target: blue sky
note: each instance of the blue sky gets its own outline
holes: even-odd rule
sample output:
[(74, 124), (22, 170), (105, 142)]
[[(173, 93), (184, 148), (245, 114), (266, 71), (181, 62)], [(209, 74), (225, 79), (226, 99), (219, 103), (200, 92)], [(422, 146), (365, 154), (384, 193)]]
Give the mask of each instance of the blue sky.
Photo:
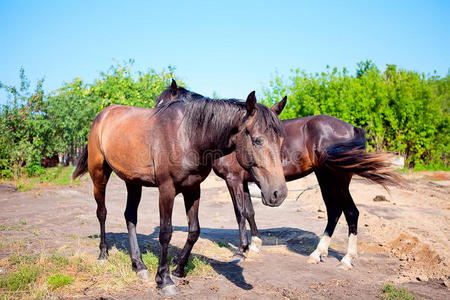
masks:
[[(396, 64), (403, 68), (429, 73), (436, 71), (441, 75), (446, 75), (450, 66), (450, 1), (158, 1), (12, 1), (0, 0), (0, 82), (17, 86), (19, 69), (22, 65), (32, 82), (45, 76), (45, 91), (51, 91), (79, 76), (90, 83), (115, 60), (122, 61), (131, 58), (135, 60), (134, 71), (152, 69), (161, 70), (169, 65), (177, 67), (176, 72), (192, 90), (210, 96), (215, 91), (222, 97), (245, 98), (251, 90), (261, 91), (275, 72), (287, 77), (293, 68), (300, 68), (311, 73), (323, 71), (327, 65), (347, 68), (353, 73), (358, 61), (370, 59), (383, 69), (386, 64)], [(5, 95), (0, 93), (0, 102), (4, 102)]]

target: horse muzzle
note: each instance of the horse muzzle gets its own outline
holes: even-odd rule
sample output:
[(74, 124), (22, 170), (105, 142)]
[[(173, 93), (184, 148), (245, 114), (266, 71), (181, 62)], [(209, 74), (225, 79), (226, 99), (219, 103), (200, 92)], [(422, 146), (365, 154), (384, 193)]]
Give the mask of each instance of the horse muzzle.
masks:
[(279, 187), (275, 189), (269, 189), (262, 191), (262, 201), (264, 205), (272, 207), (277, 207), (281, 205), (287, 196), (288, 191), (286, 185)]

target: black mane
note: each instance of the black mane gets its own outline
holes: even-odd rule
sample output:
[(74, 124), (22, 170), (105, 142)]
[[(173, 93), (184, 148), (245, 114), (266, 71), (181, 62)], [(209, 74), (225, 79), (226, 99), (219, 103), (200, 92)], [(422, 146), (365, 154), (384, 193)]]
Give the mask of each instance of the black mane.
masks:
[[(178, 99), (169, 102), (155, 108), (155, 115), (160, 113), (177, 103), (183, 103), (185, 110), (184, 120), (187, 132), (190, 138), (195, 140), (200, 137), (221, 146), (226, 145), (232, 129), (235, 128), (235, 123), (238, 119), (246, 110), (246, 102), (236, 99), (212, 99), (189, 91), (183, 88), (178, 88)], [(270, 131), (278, 137), (284, 135), (284, 130), (280, 120), (267, 106), (258, 103), (255, 108), (256, 120), (256, 124), (265, 131)], [(170, 89), (166, 89), (157, 99), (158, 104), (164, 97), (164, 93), (171, 93)]]
[[(205, 97), (199, 94), (190, 91), (182, 87), (177, 87), (177, 98), (181, 100), (196, 100), (201, 98), (205, 98)], [(167, 88), (156, 98), (155, 103), (155, 107), (158, 107), (164, 99), (170, 99), (171, 93), (172, 92), (170, 88)]]

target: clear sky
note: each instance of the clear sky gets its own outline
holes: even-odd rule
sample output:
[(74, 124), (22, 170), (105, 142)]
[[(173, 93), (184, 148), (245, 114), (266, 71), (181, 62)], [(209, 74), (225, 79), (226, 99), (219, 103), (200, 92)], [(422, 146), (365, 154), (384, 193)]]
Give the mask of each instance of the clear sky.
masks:
[[(251, 90), (261, 91), (275, 72), (287, 77), (293, 68), (300, 68), (311, 73), (323, 71), (327, 65), (347, 68), (353, 73), (358, 61), (370, 59), (383, 69), (386, 64), (396, 64), (401, 67), (427, 73), (435, 71), (441, 75), (446, 75), (450, 66), (450, 1), (219, 1), (16, 1), (0, 0), (0, 82), (17, 85), (19, 69), (22, 65), (31, 80), (45, 77), (45, 91), (51, 91), (79, 76), (90, 83), (115, 60), (135, 59), (134, 70), (161, 69), (171, 65), (177, 68), (176, 72), (192, 90), (210, 96), (215, 91), (222, 97), (245, 98)], [(4, 102), (3, 92), (0, 101)]]

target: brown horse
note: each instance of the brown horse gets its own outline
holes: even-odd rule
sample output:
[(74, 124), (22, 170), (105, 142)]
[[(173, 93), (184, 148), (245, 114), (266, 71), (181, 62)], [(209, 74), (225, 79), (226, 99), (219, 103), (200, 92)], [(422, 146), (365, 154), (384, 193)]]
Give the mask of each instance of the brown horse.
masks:
[[(333, 117), (324, 115), (320, 115), (282, 121), (286, 136), (282, 149), (282, 160), (285, 177), (287, 181), (296, 180), (314, 172), (317, 178), (327, 210), (328, 222), (324, 233), (315, 251), (309, 256), (308, 263), (319, 263), (322, 257), (327, 255), (330, 240), (340, 216), (344, 212), (349, 228), (349, 240), (347, 252), (341, 261), (341, 267), (346, 269), (352, 267), (351, 261), (357, 254), (357, 225), (359, 213), (349, 192), (349, 186), (352, 176), (356, 174), (372, 182), (384, 185), (401, 183), (401, 179), (389, 170), (391, 158), (389, 154), (370, 154), (365, 151), (366, 141), (364, 130)], [(240, 260), (244, 258), (244, 253), (250, 249), (258, 251), (261, 243), (254, 217), (254, 212), (248, 188), (248, 182), (254, 181), (251, 175), (237, 164), (236, 154), (232, 153), (216, 160), (213, 165), (214, 172), (226, 181), (233, 203), (240, 234), (240, 245), (234, 256), (234, 260)], [(177, 98), (196, 99), (199, 95), (178, 87), (173, 80), (170, 95), (162, 94), (157, 98), (158, 104), (165, 103)], [(246, 228), (246, 218), (250, 224), (253, 245), (249, 246)]]
[[(175, 294), (177, 290), (169, 274), (167, 259), (167, 252), (172, 233), (172, 211), (175, 197), (179, 192), (183, 194), (188, 222), (188, 235), (186, 243), (180, 254), (172, 261), (178, 266), (171, 274), (182, 278), (192, 248), (199, 236), (200, 230), (198, 219), (198, 211), (200, 195), (200, 184), (209, 174), (215, 159), (235, 151), (239, 163), (254, 176), (264, 194), (264, 200), (269, 205), (278, 206), (288, 194), (281, 163), (281, 148), (284, 133), (280, 121), (274, 111), (279, 111), (279, 105), (275, 105), (272, 110), (263, 105), (256, 103), (255, 93), (251, 92), (245, 102), (234, 100), (214, 100), (203, 97), (193, 101), (187, 100), (170, 102), (155, 109), (150, 109), (115, 105), (106, 108), (98, 114), (92, 125), (87, 145), (78, 160), (73, 179), (89, 171), (94, 185), (94, 196), (97, 203), (97, 216), (100, 223), (100, 259), (107, 259), (107, 246), (105, 236), (106, 209), (105, 204), (105, 188), (112, 170), (125, 181), (128, 193), (126, 209), (124, 213), (129, 236), (132, 267), (141, 278), (148, 278), (149, 274), (143, 262), (136, 235), (137, 212), (143, 186), (159, 187), (160, 231), (159, 235), (160, 247), (159, 265), (156, 276), (157, 285), (167, 295)], [(265, 142), (255, 146), (254, 139), (261, 139)]]

